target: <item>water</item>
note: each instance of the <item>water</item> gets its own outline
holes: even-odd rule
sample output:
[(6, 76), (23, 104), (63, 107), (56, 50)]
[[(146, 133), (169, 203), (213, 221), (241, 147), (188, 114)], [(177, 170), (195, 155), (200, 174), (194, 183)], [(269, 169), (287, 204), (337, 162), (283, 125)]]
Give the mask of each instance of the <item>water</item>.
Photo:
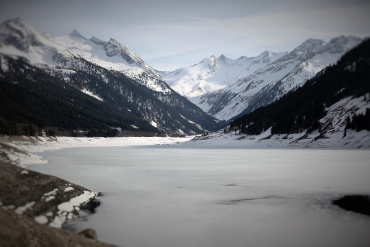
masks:
[(68, 227), (73, 228), (77, 231), (92, 227), (97, 231), (99, 240), (127, 247), (174, 247), (197, 246), (203, 247), (271, 246), (370, 246), (370, 217), (342, 210), (331, 204), (331, 200), (346, 194), (370, 194), (370, 152), (357, 150), (288, 150), (238, 149), (218, 148), (210, 149), (153, 147), (115, 147), (67, 149), (41, 153), (50, 163), (30, 166), (35, 170), (60, 177), (98, 192), (103, 192), (102, 205), (87, 220), (71, 222)]

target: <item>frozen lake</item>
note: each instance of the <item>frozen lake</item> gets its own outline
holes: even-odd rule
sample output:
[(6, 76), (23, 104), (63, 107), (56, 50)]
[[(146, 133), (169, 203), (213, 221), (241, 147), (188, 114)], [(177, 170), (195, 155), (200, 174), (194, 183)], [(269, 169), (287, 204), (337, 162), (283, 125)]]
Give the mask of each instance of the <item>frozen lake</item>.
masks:
[(30, 169), (57, 176), (98, 192), (103, 192), (104, 196), (100, 198), (102, 205), (85, 221), (76, 221), (68, 226), (78, 230), (93, 228), (97, 231), (99, 240), (127, 247), (198, 247), (283, 246), (337, 246), (370, 246), (370, 217), (343, 210), (331, 204), (331, 200), (347, 194), (370, 194), (370, 152), (366, 150), (305, 150), (194, 148), (153, 146), (149, 147), (102, 147), (66, 149), (41, 153), (50, 163), (33, 165)]

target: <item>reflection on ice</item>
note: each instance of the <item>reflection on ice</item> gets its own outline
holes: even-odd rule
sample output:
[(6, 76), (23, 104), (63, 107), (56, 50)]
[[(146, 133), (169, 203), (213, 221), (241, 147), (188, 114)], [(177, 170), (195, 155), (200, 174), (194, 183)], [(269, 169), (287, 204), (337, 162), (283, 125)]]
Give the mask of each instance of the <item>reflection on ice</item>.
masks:
[(210, 149), (203, 149), (156, 147), (149, 148), (107, 147), (105, 148), (86, 148), (68, 149), (44, 153), (49, 163), (36, 165), (30, 168), (46, 173), (58, 176), (96, 191), (101, 191), (105, 194), (101, 199), (102, 205), (96, 209), (97, 213), (88, 217), (87, 221), (71, 222), (69, 226), (79, 231), (86, 228), (95, 228), (100, 240), (123, 246), (179, 247), (192, 246), (212, 247), (223, 246), (233, 247), (240, 246), (370, 246), (370, 217), (343, 210), (330, 202), (335, 199), (347, 194), (370, 194), (370, 153), (366, 150), (314, 150)]

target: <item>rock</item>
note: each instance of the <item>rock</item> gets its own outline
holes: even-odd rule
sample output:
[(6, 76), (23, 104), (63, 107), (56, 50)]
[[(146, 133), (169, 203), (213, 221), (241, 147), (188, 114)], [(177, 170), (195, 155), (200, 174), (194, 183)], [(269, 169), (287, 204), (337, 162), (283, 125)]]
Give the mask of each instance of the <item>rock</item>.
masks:
[(83, 210), (87, 211), (91, 214), (95, 213), (95, 208), (99, 206), (100, 205), (100, 201), (94, 198), (88, 202), (80, 207), (82, 211)]
[(346, 210), (352, 211), (358, 213), (364, 214), (370, 216), (370, 196), (366, 195), (347, 195), (332, 202), (333, 204), (338, 206)]
[(78, 234), (83, 235), (86, 237), (89, 238), (96, 240), (97, 240), (97, 235), (95, 230), (90, 228), (88, 229), (86, 229), (82, 231)]

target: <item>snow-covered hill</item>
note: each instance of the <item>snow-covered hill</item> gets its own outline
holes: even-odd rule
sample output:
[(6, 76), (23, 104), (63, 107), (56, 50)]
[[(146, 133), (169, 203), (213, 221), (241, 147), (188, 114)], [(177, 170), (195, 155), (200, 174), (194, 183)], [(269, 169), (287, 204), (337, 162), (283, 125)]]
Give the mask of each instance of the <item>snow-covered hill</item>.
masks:
[[(352, 36), (340, 36), (333, 39), (327, 43), (321, 40), (314, 39), (310, 39), (306, 41), (289, 53), (277, 53), (265, 52), (255, 58), (248, 58), (243, 57), (236, 60), (227, 59), (223, 56), (217, 59), (213, 58), (203, 60), (200, 64), (190, 67), (180, 69), (170, 73), (162, 74), (167, 83), (175, 90), (186, 97), (205, 111), (219, 119), (228, 120), (236, 116), (250, 112), (257, 108), (268, 104), (278, 99), (288, 92), (299, 87), (327, 66), (336, 63), (340, 57), (352, 48), (358, 45), (363, 40)], [(203, 75), (208, 79), (203, 80)], [(243, 60), (243, 66), (239, 66)], [(228, 82), (224, 78), (229, 78)]]

